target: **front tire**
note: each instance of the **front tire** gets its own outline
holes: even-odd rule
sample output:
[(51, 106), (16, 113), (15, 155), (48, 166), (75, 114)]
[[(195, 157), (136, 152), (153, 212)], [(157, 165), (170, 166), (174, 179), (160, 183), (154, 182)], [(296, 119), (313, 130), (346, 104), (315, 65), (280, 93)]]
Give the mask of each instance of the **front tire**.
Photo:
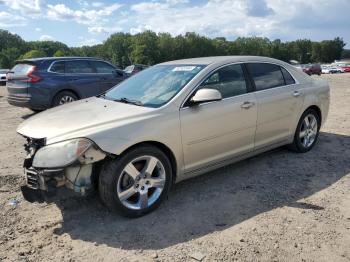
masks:
[(161, 204), (162, 200), (166, 197), (171, 185), (172, 177), (172, 170), (170, 162), (167, 156), (159, 149), (151, 145), (145, 145), (134, 148), (120, 156), (120, 158), (107, 161), (102, 167), (99, 178), (99, 192), (101, 200), (110, 210), (115, 211), (124, 216), (131, 217), (138, 217), (146, 214), (156, 209)]
[(310, 151), (316, 143), (318, 138), (321, 121), (320, 117), (317, 111), (313, 109), (307, 109), (302, 115), (298, 123), (295, 133), (293, 143), (288, 146), (292, 150), (300, 153), (304, 153)]

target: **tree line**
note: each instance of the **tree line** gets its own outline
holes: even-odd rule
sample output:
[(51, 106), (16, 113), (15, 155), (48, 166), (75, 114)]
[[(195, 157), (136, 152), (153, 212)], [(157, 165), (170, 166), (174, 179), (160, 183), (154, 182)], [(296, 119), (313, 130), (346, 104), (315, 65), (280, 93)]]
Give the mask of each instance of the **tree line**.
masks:
[(165, 61), (186, 58), (206, 56), (237, 55), (253, 55), (273, 57), (287, 62), (295, 60), (301, 63), (310, 63), (314, 62), (329, 63), (344, 57), (350, 57), (350, 50), (344, 50), (345, 43), (342, 38), (338, 37), (332, 40), (325, 40), (318, 42), (312, 41), (308, 39), (299, 39), (294, 41), (284, 42), (278, 39), (272, 40), (262, 37), (239, 37), (233, 41), (229, 41), (223, 37), (218, 37), (213, 39), (190, 32), (183, 35), (173, 36), (168, 33), (156, 33), (151, 31), (147, 31), (133, 35), (121, 32), (113, 34), (101, 44), (91, 46), (73, 47), (69, 47), (65, 44), (57, 41), (25, 41), (18, 35), (0, 29), (0, 68), (11, 68), (14, 64), (16, 60), (23, 59), (50, 56), (87, 56), (98, 57), (107, 60), (120, 67), (123, 68), (131, 64), (142, 64), (151, 65)]

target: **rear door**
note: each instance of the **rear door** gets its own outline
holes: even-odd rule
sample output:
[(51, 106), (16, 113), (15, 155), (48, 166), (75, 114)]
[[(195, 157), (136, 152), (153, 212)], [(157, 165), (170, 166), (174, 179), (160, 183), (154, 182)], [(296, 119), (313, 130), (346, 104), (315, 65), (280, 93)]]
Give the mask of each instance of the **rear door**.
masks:
[(303, 100), (301, 92), (298, 88), (298, 86), (294, 79), (286, 69), (278, 65), (266, 63), (248, 63), (247, 67), (255, 85), (255, 93), (257, 101), (258, 110), (257, 123), (257, 127), (255, 139), (255, 148), (258, 149), (268, 145), (281, 142), (287, 139), (290, 135), (294, 133), (294, 125), (296, 116), (302, 106)]
[(104, 92), (108, 90), (120, 82), (124, 80), (124, 74), (120, 71), (110, 64), (102, 61), (90, 61), (90, 62), (94, 67), (99, 78), (99, 83), (100, 93)]
[(65, 75), (70, 88), (75, 91), (83, 98), (88, 97), (95, 96), (101, 93), (99, 85), (100, 79), (98, 75), (93, 67), (88, 60), (67, 60), (65, 63)]

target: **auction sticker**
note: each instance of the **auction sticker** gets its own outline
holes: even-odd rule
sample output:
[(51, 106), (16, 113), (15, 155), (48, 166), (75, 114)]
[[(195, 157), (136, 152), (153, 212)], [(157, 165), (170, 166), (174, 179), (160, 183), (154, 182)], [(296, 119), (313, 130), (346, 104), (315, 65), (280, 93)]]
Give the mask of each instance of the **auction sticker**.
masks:
[(183, 72), (184, 71), (191, 71), (195, 69), (197, 67), (195, 66), (179, 66), (174, 68), (171, 70), (175, 72), (178, 71), (179, 73), (179, 71)]

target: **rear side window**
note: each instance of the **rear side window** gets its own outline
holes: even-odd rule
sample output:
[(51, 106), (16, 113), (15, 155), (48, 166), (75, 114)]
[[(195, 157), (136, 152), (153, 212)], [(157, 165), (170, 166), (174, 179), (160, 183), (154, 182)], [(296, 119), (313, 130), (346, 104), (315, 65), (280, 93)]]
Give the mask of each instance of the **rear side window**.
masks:
[(231, 65), (222, 68), (218, 70), (211, 75), (201, 84), (200, 89), (206, 88), (218, 90), (221, 94), (223, 98), (225, 98), (247, 93), (246, 83), (243, 71), (241, 65)]
[(102, 73), (111, 74), (115, 72), (117, 70), (114, 67), (107, 63), (100, 61), (91, 61), (92, 64), (95, 68), (97, 73)]
[(23, 76), (27, 74), (27, 72), (34, 66), (31, 64), (24, 64), (21, 63), (17, 64), (12, 68), (11, 73), (15, 74), (13, 75)]
[(74, 61), (67, 61), (65, 62), (66, 66), (66, 73), (94, 73), (94, 71), (91, 65), (90, 65), (88, 61), (82, 60), (76, 60)]
[(263, 63), (248, 63), (247, 66), (252, 78), (253, 78), (256, 87), (256, 91), (268, 89), (276, 87), (285, 85), (284, 80), (282, 73), (282, 72), (279, 66), (273, 64)]
[(58, 62), (54, 62), (51, 67), (50, 70), (51, 72), (60, 73), (64, 73), (65, 71), (65, 63), (64, 61), (60, 61)]
[(295, 84), (295, 81), (291, 75), (287, 70), (282, 67), (281, 66), (281, 70), (285, 81), (286, 86), (287, 85)]

